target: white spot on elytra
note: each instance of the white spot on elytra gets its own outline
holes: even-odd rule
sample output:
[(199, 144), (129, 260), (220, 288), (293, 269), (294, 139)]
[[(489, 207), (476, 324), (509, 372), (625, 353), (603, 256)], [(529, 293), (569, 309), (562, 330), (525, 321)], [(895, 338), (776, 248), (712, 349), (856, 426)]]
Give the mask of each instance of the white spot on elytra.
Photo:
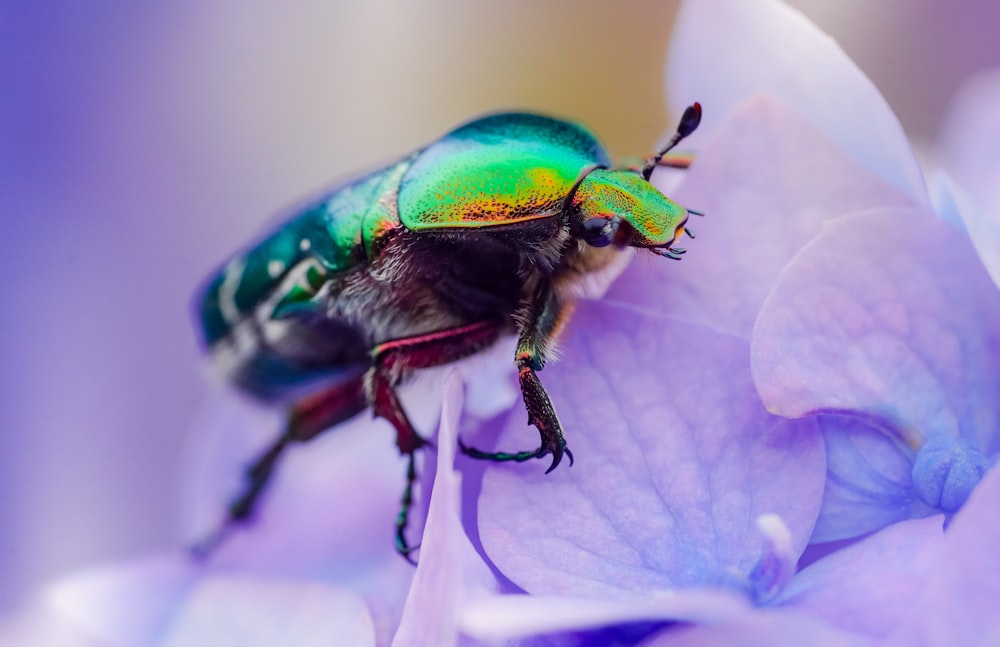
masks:
[(243, 261), (234, 258), (224, 270), (224, 277), (219, 289), (219, 308), (223, 317), (228, 324), (233, 325), (241, 319), (241, 313), (235, 302), (235, 294), (241, 282), (244, 265)]
[(282, 261), (278, 260), (271, 260), (268, 264), (268, 272), (271, 278), (277, 278), (284, 271), (285, 265)]
[(311, 247), (311, 241), (308, 239), (301, 239), (299, 247), (302, 252), (308, 251)]

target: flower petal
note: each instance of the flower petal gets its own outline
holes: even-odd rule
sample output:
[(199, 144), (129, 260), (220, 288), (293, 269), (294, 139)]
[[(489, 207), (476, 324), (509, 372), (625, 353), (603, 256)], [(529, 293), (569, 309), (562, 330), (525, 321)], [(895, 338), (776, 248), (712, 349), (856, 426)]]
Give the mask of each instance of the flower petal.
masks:
[(482, 559), (472, 547), (462, 528), (459, 516), (462, 496), (461, 477), (453, 468), (456, 449), (457, 431), (463, 404), (461, 380), (455, 375), (445, 386), (441, 424), (437, 438), (437, 469), (419, 555), (419, 561), (402, 615), (399, 628), (393, 640), (393, 647), (432, 645), (443, 647), (456, 644), (458, 628), (457, 621), (460, 605), (472, 597), (496, 590), (496, 580)]
[(768, 97), (758, 97), (741, 104), (718, 128), (689, 171), (685, 182), (672, 197), (688, 207), (706, 212), (705, 218), (690, 218), (689, 224), (697, 236), (683, 262), (673, 263), (661, 258), (642, 257), (634, 260), (608, 293), (606, 298), (661, 311), (748, 336), (761, 306), (783, 267), (806, 242), (818, 235), (825, 220), (853, 211), (884, 205), (908, 205), (908, 199), (860, 167), (786, 104)]
[(812, 647), (863, 647), (871, 643), (861, 637), (844, 632), (807, 616), (791, 611), (782, 609), (763, 611), (743, 617), (737, 621), (716, 626), (699, 625), (669, 629), (650, 641), (642, 643), (642, 647), (730, 647), (736, 645), (743, 647), (799, 647), (806, 644)]
[[(406, 462), (394, 447), (392, 427), (383, 420), (372, 420), (366, 412), (305, 444), (290, 446), (278, 464), (275, 475), (250, 524), (235, 528), (207, 562), (209, 569), (271, 577), (326, 581), (361, 593), (369, 603), (380, 642), (387, 643), (395, 630), (413, 572), (412, 566), (400, 559), (393, 546), (392, 523), (399, 510), (399, 501), (405, 482)], [(264, 425), (262, 414), (223, 401), (221, 415), (207, 431), (191, 477), (197, 484), (192, 508), (209, 502), (217, 517), (226, 510), (225, 501), (241, 490), (245, 464), (277, 435), (280, 425)], [(406, 407), (419, 429), (432, 429), (437, 415), (437, 392), (422, 405)], [(404, 395), (408, 406), (425, 386), (418, 383)], [(411, 534), (419, 536), (420, 518), (411, 523)], [(417, 468), (427, 456), (420, 456)]]
[(116, 646), (140, 647), (156, 645), (173, 620), (174, 614), (196, 585), (201, 571), (180, 555), (170, 555), (147, 558), (133, 563), (100, 568), (70, 576), (57, 581), (48, 588), (45, 595), (46, 605), (57, 615), (102, 642)]
[(932, 572), (924, 585), (920, 587), (918, 598), (910, 607), (910, 612), (887, 643), (893, 646), (919, 647), (925, 645), (995, 645), (1000, 637), (1000, 551), (996, 550), (1000, 541), (1000, 469), (993, 467), (948, 528), (941, 549), (934, 558)]
[(953, 174), (970, 190), (978, 194), (989, 193), (1000, 199), (1000, 188), (995, 185), (996, 172), (1000, 167), (1000, 150), (997, 146), (1000, 140), (1000, 69), (992, 69), (977, 74), (968, 79), (955, 95), (942, 125), (940, 147)]
[(205, 578), (197, 585), (180, 609), (158, 647), (203, 647), (207, 645), (238, 645), (242, 647), (272, 647), (277, 644), (292, 647), (318, 647), (336, 644), (364, 646), (376, 644), (372, 620), (361, 598), (351, 592), (315, 582), (264, 579), (234, 575)]
[(968, 230), (965, 221), (970, 210), (976, 208), (970, 197), (953, 180), (948, 174), (938, 168), (928, 171), (928, 188), (935, 215), (952, 226), (968, 235)]
[(179, 557), (160, 557), (126, 565), (105, 568), (57, 582), (47, 592), (48, 606), (60, 617), (107, 645), (126, 647), (180, 647), (210, 645), (276, 645), (303, 646), (334, 644), (375, 645), (372, 620), (361, 598), (348, 591), (320, 583), (226, 574), (210, 574)]
[(93, 636), (85, 633), (71, 623), (56, 615), (52, 610), (42, 608), (26, 607), (12, 613), (8, 612), (0, 616), (0, 645), (42, 647), (116, 647), (105, 641), (100, 641)]
[(980, 265), (967, 239), (948, 225), (928, 215), (906, 209), (884, 209), (831, 221), (823, 235), (804, 248), (786, 268), (762, 309), (751, 344), (753, 373), (760, 395), (771, 412), (792, 417), (823, 410), (859, 411), (881, 419), (912, 448), (933, 434), (961, 435), (990, 455), (1000, 448), (1000, 413), (994, 405), (1000, 398), (1000, 295)]
[(914, 602), (930, 571), (944, 539), (941, 516), (895, 524), (851, 546), (836, 552), (812, 564), (796, 575), (789, 587), (775, 600), (775, 604), (806, 612), (846, 631), (874, 638), (883, 638), (891, 632)]
[[(597, 302), (581, 302), (567, 338), (564, 361), (547, 369), (543, 378), (558, 410), (577, 463), (544, 476), (540, 465), (498, 465), (485, 471), (478, 517), (482, 545), (501, 572), (530, 593), (631, 599), (638, 592), (685, 587), (730, 586), (751, 595), (754, 585), (749, 576), (761, 558), (765, 541), (755, 524), (759, 514), (778, 514), (790, 530), (792, 552), (801, 553), (813, 524), (822, 492), (825, 457), (814, 421), (788, 421), (765, 414), (749, 380), (746, 341), (701, 327)], [(501, 444), (527, 444), (533, 434), (523, 426), (524, 413), (515, 410)]]
[(817, 417), (823, 434), (827, 458), (827, 477), (822, 507), (811, 539), (812, 543), (836, 541), (869, 533), (899, 521), (933, 514), (933, 510), (920, 500), (913, 488), (912, 471), (915, 452), (876, 420), (857, 415), (824, 414)]
[(645, 597), (628, 600), (601, 600), (572, 597), (521, 595), (498, 595), (481, 598), (465, 607), (461, 619), (463, 631), (468, 635), (485, 640), (495, 640), (525, 637), (533, 634), (578, 631), (645, 621), (684, 621), (706, 623), (719, 623), (746, 615), (751, 610), (746, 599), (731, 592), (720, 590), (687, 590), (679, 592), (656, 592)]
[(961, 214), (966, 227), (969, 231), (976, 249), (996, 284), (1000, 287), (1000, 186), (995, 179), (1000, 176), (1000, 70), (991, 70), (970, 79), (957, 94), (945, 120), (941, 138), (941, 146), (947, 167), (969, 193), (974, 206), (963, 208)]
[(690, 0), (683, 3), (677, 17), (668, 60), (667, 84), (669, 105), (675, 112), (694, 99), (705, 105), (703, 128), (710, 132), (727, 112), (746, 98), (762, 92), (785, 100), (867, 169), (922, 205), (929, 205), (924, 180), (899, 121), (878, 90), (833, 40), (798, 11), (777, 0)]

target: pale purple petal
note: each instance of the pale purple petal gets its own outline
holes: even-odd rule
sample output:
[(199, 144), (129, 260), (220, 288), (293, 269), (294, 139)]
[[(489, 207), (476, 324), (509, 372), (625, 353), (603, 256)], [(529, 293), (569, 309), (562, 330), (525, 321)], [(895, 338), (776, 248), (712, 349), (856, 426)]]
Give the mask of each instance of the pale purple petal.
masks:
[[(395, 517), (404, 482), (405, 463), (394, 446), (394, 431), (384, 420), (372, 420), (370, 413), (366, 412), (302, 445), (290, 445), (280, 461), (252, 522), (233, 531), (211, 562), (236, 566), (239, 562), (288, 574), (309, 573), (315, 563), (328, 559), (327, 553), (334, 552), (347, 556), (352, 570), (362, 570), (392, 552), (391, 531), (376, 542), (372, 526)], [(191, 538), (202, 538), (221, 521), (230, 500), (245, 486), (245, 467), (281, 433), (281, 412), (257, 408), (226, 392), (211, 402), (207, 420), (196, 427), (196, 447), (187, 480), (191, 484), (185, 517), (198, 517), (198, 530)], [(366, 493), (364, 502), (349, 494), (360, 489)], [(343, 532), (348, 527), (356, 528), (354, 532)]]
[(806, 645), (813, 647), (864, 647), (873, 643), (862, 637), (842, 631), (802, 614), (786, 609), (762, 611), (742, 618), (738, 621), (715, 626), (699, 625), (669, 629), (650, 641), (642, 643), (642, 647), (800, 647)]
[(462, 496), (461, 477), (453, 468), (458, 428), (463, 402), (461, 381), (456, 377), (446, 384), (440, 427), (436, 442), (437, 466), (426, 525), (418, 554), (419, 562), (397, 632), (392, 643), (393, 647), (432, 645), (442, 647), (457, 644), (459, 608), (470, 599), (496, 590), (496, 580), (482, 559), (472, 547), (462, 528), (459, 516)]
[(45, 594), (46, 605), (56, 615), (101, 642), (112, 646), (139, 647), (156, 645), (172, 622), (176, 611), (197, 584), (201, 571), (180, 555), (147, 558), (135, 563), (100, 568), (66, 577), (50, 585)]
[[(677, 18), (668, 61), (667, 88), (670, 106), (678, 115), (685, 104), (698, 100), (705, 106), (704, 130), (712, 130), (729, 110), (748, 97), (764, 93), (783, 99), (870, 171), (924, 206), (928, 203), (924, 181), (900, 123), (878, 90), (832, 39), (796, 10), (777, 0), (688, 0), (682, 5)], [(767, 149), (760, 150), (761, 159), (767, 160)]]
[[(397, 514), (405, 480), (406, 463), (394, 445), (394, 433), (390, 425), (366, 412), (302, 445), (292, 445), (277, 466), (276, 473), (252, 523), (236, 529), (206, 563), (213, 570), (295, 579), (320, 580), (358, 591), (368, 601), (380, 641), (388, 642), (397, 624), (414, 569), (394, 551), (392, 523)], [(260, 413), (222, 403), (222, 420), (208, 428), (191, 478), (198, 483), (192, 505), (215, 510), (216, 519), (225, 511), (225, 503), (240, 490), (245, 464), (277, 435), (280, 423), (269, 427)], [(440, 400), (437, 395), (407, 408), (421, 429), (433, 429)], [(411, 536), (420, 537), (421, 515), (418, 509), (411, 527)], [(428, 453), (417, 458), (421, 469)], [(418, 487), (417, 500), (423, 501)]]
[(403, 647), (409, 645), (432, 644), (446, 647), (457, 644), (457, 608), (461, 582), (461, 569), (454, 567), (453, 560), (460, 559), (462, 532), (458, 518), (461, 495), (460, 488), (461, 478), (453, 469), (456, 446), (456, 429), (462, 406), (461, 384), (453, 379), (445, 390), (440, 427), (436, 442), (437, 462), (433, 489), (419, 554), (419, 564), (413, 578), (397, 632), (393, 640), (393, 647)]
[(1000, 287), (1000, 183), (996, 182), (1000, 174), (1000, 70), (992, 70), (970, 79), (956, 95), (942, 130), (941, 147), (945, 165), (958, 181), (970, 194), (972, 205), (962, 209), (961, 214), (978, 253), (996, 284)]
[(814, 616), (846, 631), (874, 638), (882, 638), (889, 634), (910, 609), (928, 577), (944, 539), (941, 515), (929, 518), (902, 522), (891, 526), (851, 546), (836, 552), (812, 564), (796, 575), (792, 582), (775, 601), (775, 605), (792, 608)]
[(42, 647), (115, 647), (86, 634), (79, 628), (49, 610), (33, 607), (23, 608), (14, 613), (7, 613), (0, 617), (0, 645), (15, 647), (19, 646)]
[(745, 597), (729, 591), (692, 589), (678, 592), (661, 591), (630, 600), (524, 595), (505, 595), (484, 597), (466, 606), (462, 615), (462, 629), (466, 634), (486, 640), (510, 639), (530, 636), (534, 634), (579, 631), (642, 621), (681, 621), (713, 624), (728, 621), (745, 616), (750, 612), (750, 605)]
[(823, 414), (818, 417), (826, 448), (828, 472), (822, 507), (811, 542), (828, 542), (859, 536), (877, 530), (895, 522), (929, 515), (934, 511), (920, 500), (913, 488), (912, 471), (915, 452), (876, 419), (854, 414)]
[[(760, 514), (778, 514), (790, 529), (792, 552), (799, 554), (808, 540), (822, 494), (825, 456), (814, 421), (792, 421), (770, 416), (762, 409), (750, 380), (745, 340), (686, 323), (599, 302), (582, 302), (566, 337), (565, 360), (545, 368), (542, 378), (559, 413), (577, 463), (544, 475), (544, 464), (490, 466), (484, 477), (478, 515), (482, 545), (501, 572), (530, 593), (589, 597), (632, 598), (638, 592), (685, 587), (727, 586), (752, 594), (755, 587), (750, 576), (765, 551), (766, 542), (755, 524)], [(524, 411), (515, 411), (499, 444), (506, 450), (537, 443), (537, 435), (524, 425)]]
[(958, 187), (950, 176), (939, 168), (928, 172), (928, 188), (933, 207), (934, 214), (968, 236), (968, 230), (965, 221), (970, 210), (976, 208), (972, 200), (962, 188)]
[(375, 646), (375, 634), (372, 620), (362, 599), (352, 592), (316, 582), (258, 578), (234, 575), (203, 578), (185, 600), (162, 639), (155, 644), (159, 647), (203, 647), (207, 645), (251, 647), (325, 647), (330, 645)]
[(831, 221), (822, 236), (806, 247), (786, 268), (760, 313), (752, 342), (752, 364), (756, 385), (769, 411), (792, 417), (825, 410), (847, 410), (865, 413), (884, 421), (905, 443), (916, 449), (931, 435), (962, 436), (988, 455), (1000, 448), (1000, 412), (994, 407), (1000, 396), (1000, 296), (963, 235), (930, 215), (906, 209), (885, 209)]
[(332, 644), (342, 639), (353, 645), (375, 645), (372, 620), (362, 599), (352, 592), (316, 582), (209, 573), (180, 558), (164, 557), (98, 570), (57, 582), (49, 589), (46, 598), (53, 613), (101, 643), (115, 647), (178, 647), (231, 644), (245, 646), (282, 644), (290, 647)]
[(906, 197), (865, 171), (789, 107), (776, 99), (759, 97), (740, 105), (712, 136), (674, 198), (687, 207), (706, 212), (705, 218), (690, 217), (688, 224), (698, 237), (684, 245), (689, 250), (681, 263), (645, 255), (637, 257), (609, 291), (606, 298), (664, 312), (748, 336), (760, 308), (784, 266), (804, 244), (819, 233), (824, 221), (848, 212), (883, 205), (909, 203)]
[(967, 188), (976, 192), (987, 192), (1000, 198), (1000, 187), (995, 186), (996, 172), (1000, 167), (1000, 110), (1000, 69), (992, 69), (980, 73), (968, 79), (954, 96), (941, 128), (940, 147), (951, 172), (965, 184)]
[(1000, 513), (1000, 469), (995, 468), (990, 471), (947, 529), (943, 545), (934, 559), (932, 573), (918, 592), (918, 598), (910, 607), (910, 612), (887, 644), (900, 647), (967, 645), (1000, 645), (1000, 550)]

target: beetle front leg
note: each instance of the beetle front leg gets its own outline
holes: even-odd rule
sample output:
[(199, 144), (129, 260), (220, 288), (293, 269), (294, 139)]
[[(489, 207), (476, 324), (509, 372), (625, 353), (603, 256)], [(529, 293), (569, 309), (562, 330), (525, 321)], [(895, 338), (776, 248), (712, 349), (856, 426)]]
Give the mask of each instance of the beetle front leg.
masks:
[(541, 443), (537, 449), (513, 453), (501, 452), (485, 452), (465, 445), (459, 440), (460, 450), (470, 457), (500, 462), (522, 462), (552, 454), (552, 461), (546, 473), (553, 471), (560, 464), (564, 453), (573, 464), (573, 455), (568, 449), (556, 411), (536, 372), (543, 368), (550, 347), (570, 312), (570, 308), (559, 300), (550, 284), (544, 283), (539, 289), (534, 298), (524, 304), (523, 313), (529, 322), (520, 335), (515, 358), (521, 390), (528, 416), (528, 423), (536, 427), (540, 433)]

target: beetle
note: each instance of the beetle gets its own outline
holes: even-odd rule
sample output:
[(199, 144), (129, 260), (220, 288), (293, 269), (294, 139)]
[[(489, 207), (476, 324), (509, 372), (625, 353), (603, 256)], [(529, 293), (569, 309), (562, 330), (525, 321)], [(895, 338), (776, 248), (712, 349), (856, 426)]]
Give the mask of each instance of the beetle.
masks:
[(290, 443), (305, 442), (368, 408), (394, 426), (398, 450), (409, 458), (401, 509), (395, 524), (395, 548), (409, 560), (412, 549), (405, 534), (416, 476), (415, 453), (428, 442), (412, 427), (394, 389), (415, 370), (453, 362), (487, 348), (503, 335), (517, 334), (515, 361), (526, 410), (542, 441), (537, 449), (514, 452), (485, 452), (460, 443), (461, 452), (478, 459), (521, 462), (551, 455), (549, 473), (566, 457), (573, 463), (556, 411), (538, 377), (571, 308), (571, 286), (583, 275), (604, 268), (623, 247), (641, 248), (675, 260), (685, 251), (673, 245), (685, 232), (688, 215), (702, 215), (668, 199), (648, 181), (656, 165), (672, 165), (665, 155), (699, 126), (702, 107), (696, 102), (685, 110), (673, 138), (640, 168), (613, 168), (605, 149), (587, 129), (575, 123), (527, 113), (501, 113), (471, 121), (403, 159), (328, 193), (228, 262), (206, 283), (196, 298), (197, 327), (214, 364), (227, 379), (254, 398), (288, 407), (282, 435), (248, 467), (246, 488), (229, 506), (227, 519), (217, 532), (195, 547), (196, 554), (206, 555), (234, 525), (249, 518), (283, 451)]

